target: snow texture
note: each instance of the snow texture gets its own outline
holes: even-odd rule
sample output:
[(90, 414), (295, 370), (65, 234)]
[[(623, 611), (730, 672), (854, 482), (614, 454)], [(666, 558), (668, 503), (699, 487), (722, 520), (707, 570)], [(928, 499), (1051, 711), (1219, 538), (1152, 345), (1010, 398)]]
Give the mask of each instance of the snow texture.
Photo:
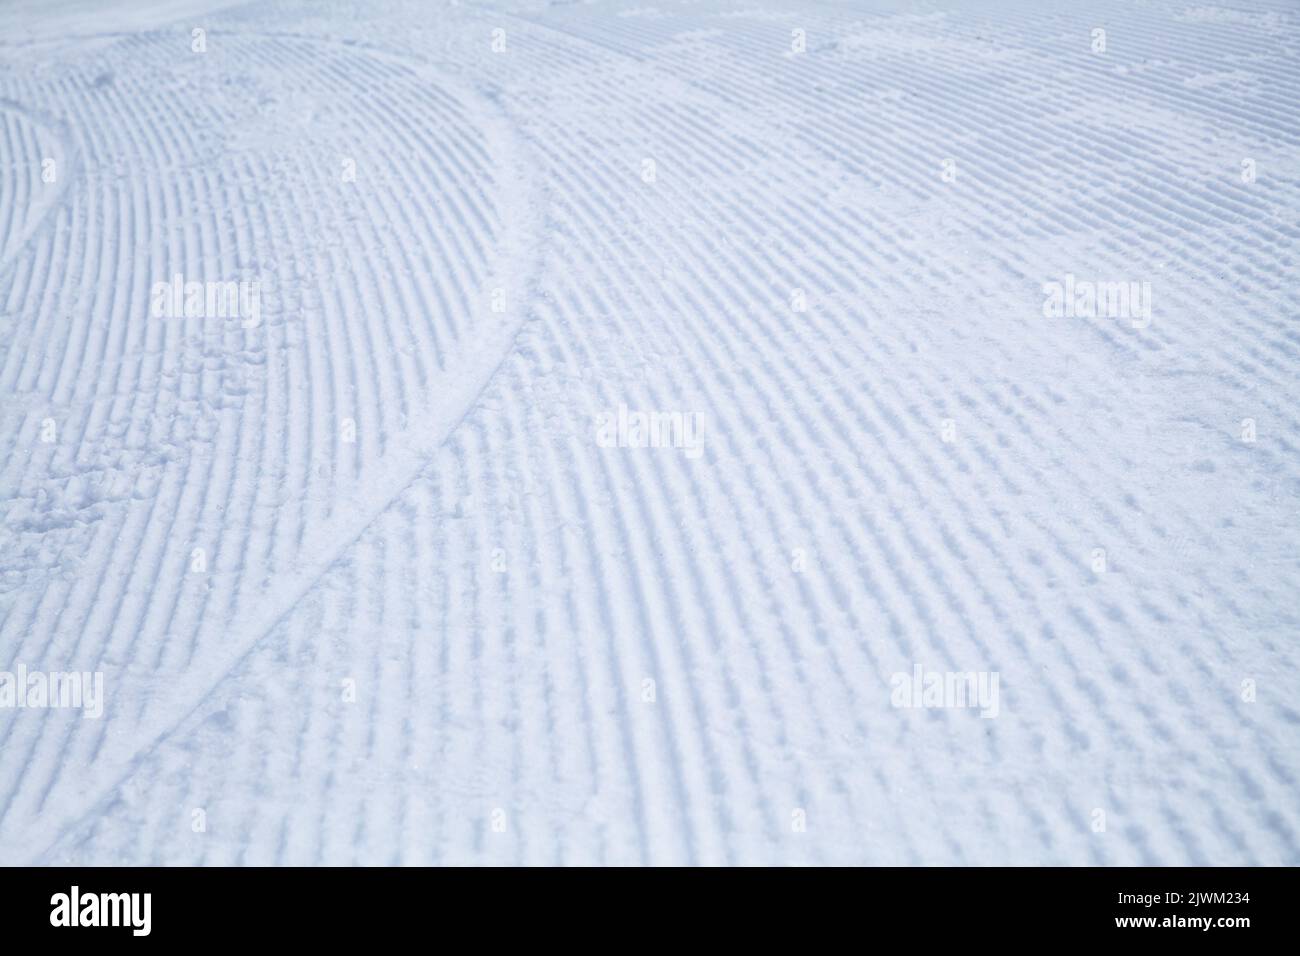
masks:
[[(1300, 864), (1299, 395), (1300, 11), (1293, 3), (733, 0), (249, 3), (18, 0), (0, 7), (0, 864)], [(81, 706), (48, 690), (63, 674), (88, 675)]]

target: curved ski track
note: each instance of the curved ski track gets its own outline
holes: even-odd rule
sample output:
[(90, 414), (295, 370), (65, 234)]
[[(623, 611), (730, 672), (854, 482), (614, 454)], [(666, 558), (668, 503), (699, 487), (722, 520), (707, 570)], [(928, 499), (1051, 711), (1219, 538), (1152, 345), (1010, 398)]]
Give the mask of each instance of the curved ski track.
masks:
[[(1252, 15), (1173, 3), (990, 7), (735, 3), (570, 7), (539, 2), (498, 9), (399, 4), (335, 21), (310, 4), (249, 5), (210, 16), (207, 54), (189, 53), (190, 24), (61, 43), (42, 72), (0, 71), (0, 166), (25, 172), (0, 188), (0, 652), (0, 665), (104, 670), (109, 704), (102, 722), (55, 710), (0, 718), (0, 863), (1300, 863), (1296, 625), (1298, 437), (1296, 17), (1283, 5), (1251, 3)], [(148, 317), (149, 285), (173, 275), (262, 280), (262, 324)], [(1153, 282), (1152, 325), (1042, 318), (1042, 284), (1066, 274)], [(891, 708), (890, 675), (914, 667), (1000, 674), (1000, 716)], [(593, 421), (618, 406), (703, 413), (705, 451), (597, 447)], [(58, 184), (40, 182), (41, 135), (78, 157)], [(791, 29), (807, 30), (808, 53), (789, 56)], [(1088, 50), (1096, 24), (1108, 29), (1106, 56)], [(1242, 418), (1258, 422), (1258, 442), (1237, 440)], [(1259, 180), (1239, 178), (1243, 156), (1258, 158)]]

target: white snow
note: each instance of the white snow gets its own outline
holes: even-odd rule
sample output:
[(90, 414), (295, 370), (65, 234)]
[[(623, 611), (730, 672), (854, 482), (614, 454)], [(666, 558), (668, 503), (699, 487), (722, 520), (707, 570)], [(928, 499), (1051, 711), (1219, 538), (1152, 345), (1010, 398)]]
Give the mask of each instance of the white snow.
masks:
[(23, 0), (0, 7), (0, 864), (1300, 864), (1299, 409), (1300, 13), (1291, 2), (811, 2), (796, 0), (248, 3)]

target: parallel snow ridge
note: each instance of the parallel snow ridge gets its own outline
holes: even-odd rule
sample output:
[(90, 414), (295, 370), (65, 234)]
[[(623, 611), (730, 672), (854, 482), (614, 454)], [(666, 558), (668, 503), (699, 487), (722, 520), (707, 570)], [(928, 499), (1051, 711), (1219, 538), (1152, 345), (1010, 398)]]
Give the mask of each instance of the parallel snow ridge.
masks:
[[(583, 8), (537, 4), (426, 15), (410, 4), (355, 21), (289, 5), (213, 17), (207, 61), (167, 58), (187, 29), (124, 37), (47, 88), (1, 90), (82, 130), (85, 177), (13, 282), (0, 381), (21, 412), (6, 411), (6, 580), (0, 645), (11, 659), (100, 662), (118, 686), (103, 724), (28, 713), (0, 728), (0, 843), (15, 860), (154, 863), (1297, 863), (1295, 678), (1296, 310), (1295, 21), (1281, 6), (1234, 17), (1172, 3), (1071, 11), (940, 4), (922, 15), (763, 3)], [(148, 278), (173, 265), (268, 277), (262, 327), (141, 321)], [(1043, 316), (1043, 284), (1066, 276), (1151, 282), (1152, 322)], [(915, 667), (999, 674), (1000, 714), (892, 707), (891, 676)], [(699, 414), (705, 449), (601, 447), (595, 422), (620, 407)], [(63, 437), (50, 449), (36, 439), (52, 408)], [(194, 542), (208, 542), (209, 571), (187, 570)], [(343, 417), (358, 424), (355, 447), (337, 438)], [(468, 348), (494, 327), (502, 350)], [(445, 393), (454, 409), (423, 431)]]
[[(64, 110), (85, 159), (84, 177), (68, 186), (51, 235), (7, 269), (10, 316), (0, 382), (15, 400), (6, 414), (4, 460), (6, 567), (5, 647), (15, 662), (47, 661), (46, 669), (103, 669), (120, 702), (106, 723), (69, 721), (53, 710), (6, 724), (0, 743), (8, 763), (24, 770), (4, 779), (3, 823), (29, 833), (65, 774), (91, 767), (106, 787), (156, 735), (183, 716), (256, 639), (270, 608), (288, 597), (295, 576), (310, 584), (374, 511), (399, 491), (468, 405), (512, 341), (518, 322), (490, 308), (504, 243), (518, 244), (497, 205), (520, 192), (504, 182), (493, 132), (422, 65), (338, 51), (321, 42), (228, 35), (210, 58), (192, 56), (184, 33), (121, 37), (90, 62), (66, 68), (48, 87), (14, 91), (41, 109)], [(238, 315), (156, 315), (153, 287), (178, 275), (188, 282), (244, 283), (261, 305)], [(14, 165), (35, 165), (40, 151), (14, 153)]]
[(0, 101), (0, 120), (5, 145), (3, 155), (13, 159), (5, 165), (0, 180), (0, 269), (4, 269), (23, 249), (59, 205), (63, 185), (75, 171), (75, 156), (69, 155), (66, 144), (57, 131), (26, 112), (19, 104)]

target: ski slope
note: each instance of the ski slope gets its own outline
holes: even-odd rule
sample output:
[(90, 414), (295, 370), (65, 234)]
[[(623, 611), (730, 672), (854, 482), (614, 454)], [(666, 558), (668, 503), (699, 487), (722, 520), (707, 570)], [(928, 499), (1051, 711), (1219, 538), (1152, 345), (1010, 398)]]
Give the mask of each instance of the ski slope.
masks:
[[(1280, 0), (1110, 2), (734, 0), (265, 3), (18, 1), (0, 7), (0, 671), (100, 673), (103, 709), (0, 704), (0, 864), (1300, 864), (1300, 405), (1300, 111), (1300, 8)], [(933, 674), (979, 674), (984, 700), (906, 698)], [(208, 283), (241, 289), (217, 315)]]

